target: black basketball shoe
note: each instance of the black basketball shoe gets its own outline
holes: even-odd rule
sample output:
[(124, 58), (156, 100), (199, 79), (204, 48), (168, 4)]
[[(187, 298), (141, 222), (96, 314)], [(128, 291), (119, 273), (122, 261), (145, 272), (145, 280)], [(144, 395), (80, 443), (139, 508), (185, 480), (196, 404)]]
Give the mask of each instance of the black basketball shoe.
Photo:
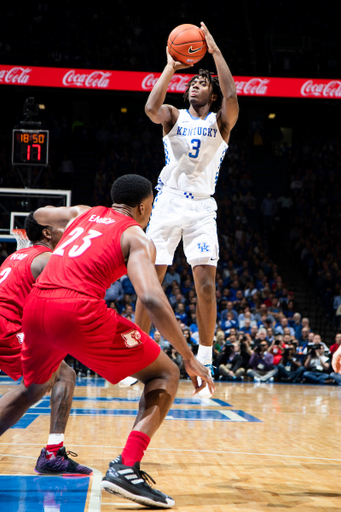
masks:
[(93, 473), (92, 469), (81, 465), (77, 463), (73, 460), (68, 457), (69, 454), (73, 456), (78, 456), (74, 452), (66, 451), (65, 447), (63, 447), (58, 450), (56, 458), (50, 459), (46, 459), (46, 448), (42, 449), (35, 468), (35, 472), (40, 474), (61, 475), (76, 475), (74, 474), (90, 475)]
[(156, 483), (149, 475), (140, 469), (140, 463), (136, 462), (133, 466), (127, 466), (122, 463), (121, 455), (109, 463), (109, 468), (101, 483), (101, 488), (109, 493), (117, 495), (149, 507), (160, 508), (171, 508), (175, 503), (173, 499), (165, 494), (151, 487), (148, 482)]

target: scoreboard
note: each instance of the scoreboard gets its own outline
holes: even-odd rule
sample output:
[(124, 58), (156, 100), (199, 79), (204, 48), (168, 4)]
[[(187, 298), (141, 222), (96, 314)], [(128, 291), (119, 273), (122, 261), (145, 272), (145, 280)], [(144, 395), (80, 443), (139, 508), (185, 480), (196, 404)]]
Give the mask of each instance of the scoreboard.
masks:
[(48, 166), (48, 161), (49, 130), (36, 130), (14, 129), (12, 132), (12, 164), (17, 165)]

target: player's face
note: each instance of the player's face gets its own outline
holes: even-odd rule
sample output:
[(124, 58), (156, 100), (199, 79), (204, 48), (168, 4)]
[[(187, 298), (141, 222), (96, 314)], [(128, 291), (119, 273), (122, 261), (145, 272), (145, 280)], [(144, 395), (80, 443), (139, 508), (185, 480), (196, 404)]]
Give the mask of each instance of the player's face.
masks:
[(149, 197), (144, 200), (143, 199), (142, 205), (143, 203), (144, 207), (142, 214), (141, 219), (138, 221), (143, 229), (146, 228), (149, 222), (150, 216), (152, 211), (153, 201), (154, 197), (152, 192)]
[(202, 77), (198, 77), (193, 80), (190, 86), (189, 91), (189, 102), (192, 104), (205, 104), (209, 102), (211, 98), (212, 94), (212, 88), (210, 84), (206, 78)]

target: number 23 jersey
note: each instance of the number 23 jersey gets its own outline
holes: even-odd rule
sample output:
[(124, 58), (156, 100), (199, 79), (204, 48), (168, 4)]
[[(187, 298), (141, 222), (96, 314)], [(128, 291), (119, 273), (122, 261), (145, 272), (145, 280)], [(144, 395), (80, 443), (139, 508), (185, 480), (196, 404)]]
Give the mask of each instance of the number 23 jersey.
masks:
[(130, 217), (117, 212), (111, 208), (99, 206), (88, 210), (76, 218), (66, 230), (51, 256), (48, 263), (34, 286), (40, 289), (68, 289), (97, 298), (104, 298), (106, 290), (115, 281), (127, 273), (126, 267), (121, 247), (121, 235), (128, 228), (135, 225), (140, 227), (138, 223)]
[(228, 147), (227, 143), (223, 140), (218, 127), (216, 114), (211, 112), (203, 119), (193, 117), (188, 110), (181, 109), (176, 123), (168, 134), (163, 137), (165, 156), (165, 165), (160, 174), (157, 188), (161, 189), (163, 185), (185, 192), (190, 192), (197, 196), (207, 197), (214, 194), (220, 167)]

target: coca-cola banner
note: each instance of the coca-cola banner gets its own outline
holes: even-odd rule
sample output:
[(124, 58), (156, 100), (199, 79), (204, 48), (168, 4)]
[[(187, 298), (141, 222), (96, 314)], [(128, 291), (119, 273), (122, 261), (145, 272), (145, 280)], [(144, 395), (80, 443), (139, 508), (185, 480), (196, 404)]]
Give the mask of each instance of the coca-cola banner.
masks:
[[(150, 91), (158, 80), (160, 73), (96, 70), (18, 66), (0, 65), (0, 84), (37, 86), (46, 87), (57, 87), (96, 90)], [(341, 80), (331, 79), (311, 79), (260, 77), (248, 77), (234, 76), (238, 95), (242, 96), (316, 98), (341, 99)], [(177, 73), (173, 76), (167, 92), (184, 93), (188, 82), (193, 74)]]

